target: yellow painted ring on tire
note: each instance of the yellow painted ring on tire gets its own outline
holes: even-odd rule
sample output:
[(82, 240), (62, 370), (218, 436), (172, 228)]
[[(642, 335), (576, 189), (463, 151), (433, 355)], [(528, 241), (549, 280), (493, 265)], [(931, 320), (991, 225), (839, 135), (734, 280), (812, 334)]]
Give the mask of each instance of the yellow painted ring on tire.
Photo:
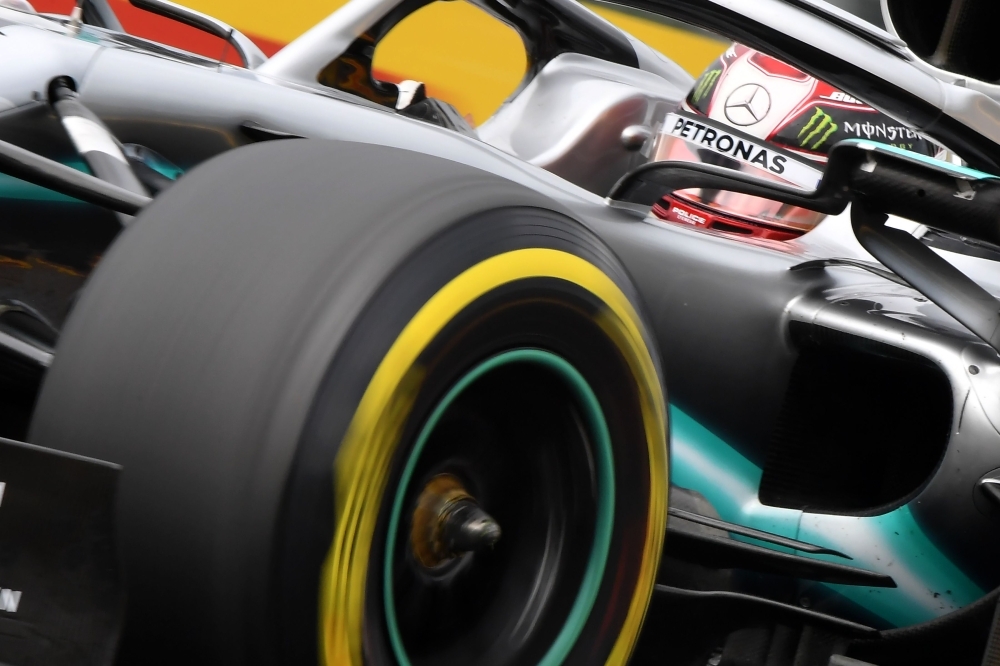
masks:
[(667, 499), (666, 407), (656, 367), (642, 334), (637, 313), (621, 289), (600, 269), (576, 255), (555, 249), (529, 248), (502, 253), (476, 264), (450, 281), (423, 305), (398, 336), (376, 370), (351, 421), (334, 464), (334, 537), (323, 568), (320, 616), (320, 652), (327, 666), (363, 666), (362, 643), (365, 589), (377, 518), (391, 470), (391, 463), (425, 375), (417, 359), (444, 327), (475, 300), (499, 287), (520, 280), (538, 278), (562, 279), (593, 294), (604, 306), (596, 316), (596, 322), (621, 351), (636, 382), (648, 448), (650, 492), (646, 539), (638, 581), (621, 631), (606, 664), (616, 666), (626, 663), (638, 636), (653, 589), (665, 531)]

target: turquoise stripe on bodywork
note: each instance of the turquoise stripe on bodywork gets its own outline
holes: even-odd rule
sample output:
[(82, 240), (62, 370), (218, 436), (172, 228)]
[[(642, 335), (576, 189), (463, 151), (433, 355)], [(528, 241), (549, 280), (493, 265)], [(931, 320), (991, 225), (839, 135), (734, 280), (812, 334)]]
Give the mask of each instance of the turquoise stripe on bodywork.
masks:
[[(9, 199), (33, 201), (60, 202), (83, 203), (76, 199), (4, 174), (0, 174), (0, 199)], [(82, 159), (64, 162), (64, 164), (84, 173), (91, 173)]]
[(949, 172), (958, 177), (976, 180), (997, 179), (996, 175), (941, 160), (919, 153), (888, 144), (864, 139), (846, 139), (839, 144), (855, 145), (865, 150), (870, 150), (874, 149), (884, 153), (892, 154), (912, 162), (918, 162), (940, 171)]
[[(804, 513), (800, 511), (764, 506), (756, 499), (763, 470), (677, 407), (671, 407), (671, 440), (672, 484), (699, 492), (705, 496), (724, 520), (832, 548), (855, 558), (850, 564), (892, 576), (898, 585), (895, 589), (859, 587), (828, 584), (824, 586), (870, 611), (892, 626), (908, 626), (936, 618), (981, 598), (984, 592), (966, 576), (937, 548), (920, 527), (906, 505), (882, 516), (848, 517)], [(843, 559), (830, 556), (812, 556), (818, 558), (847, 564)]]
[[(77, 199), (19, 179), (0, 173), (0, 199), (8, 199), (34, 201), (84, 203)], [(159, 160), (154, 160), (147, 165), (170, 180), (175, 180), (185, 173), (183, 169)], [(75, 159), (62, 163), (84, 173), (92, 174), (83, 160)]]

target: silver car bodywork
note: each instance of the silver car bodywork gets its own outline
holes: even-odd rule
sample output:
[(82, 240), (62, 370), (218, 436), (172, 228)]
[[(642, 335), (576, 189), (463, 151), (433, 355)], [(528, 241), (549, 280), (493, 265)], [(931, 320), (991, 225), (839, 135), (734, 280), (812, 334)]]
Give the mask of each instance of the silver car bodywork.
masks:
[[(836, 259), (874, 261), (853, 238), (846, 214), (824, 222), (816, 231), (788, 243), (746, 243), (725, 235), (662, 223), (647, 208), (610, 201), (605, 196), (617, 180), (646, 159), (641, 145), (622, 136), (651, 136), (668, 111), (686, 95), (693, 82), (677, 65), (610, 25), (634, 48), (636, 67), (570, 51), (551, 58), (472, 136), (438, 127), (318, 83), (318, 72), (399, 3), (394, 0), (355, 0), (255, 69), (231, 66), (98, 28), (0, 7), (0, 61), (18, 64), (0, 71), (0, 138), (60, 160), (73, 152), (46, 100), (48, 82), (62, 75), (77, 81), (81, 101), (97, 114), (120, 142), (139, 144), (160, 153), (186, 171), (220, 153), (253, 142), (242, 128), (250, 123), (275, 133), (389, 146), (444, 157), (531, 187), (560, 211), (593, 229), (619, 254), (638, 285), (656, 331), (675, 412), (673, 439), (674, 483), (701, 494), (724, 520), (842, 550), (859, 566), (894, 578), (894, 590), (802, 582), (802, 594), (817, 595), (826, 612), (896, 626), (918, 624), (968, 605), (999, 584), (1000, 533), (976, 485), (1000, 471), (1000, 357), (947, 314), (913, 290), (850, 266), (792, 270), (810, 261)], [(914, 492), (869, 515), (825, 513), (763, 504), (757, 496), (770, 435), (781, 410), (800, 348), (789, 332), (792, 321), (878, 343), (927, 360), (948, 379), (950, 427), (935, 468)], [(894, 37), (812, 1), (652, 0), (637, 5), (720, 32), (772, 53), (868, 102), (985, 168), (1000, 165), (1000, 105), (980, 86), (962, 86), (915, 60)], [(0, 298), (26, 304), (59, 326), (80, 280), (53, 290), (11, 273), (0, 285)], [(995, 295), (1000, 295), (1000, 273), (992, 259), (942, 253)]]

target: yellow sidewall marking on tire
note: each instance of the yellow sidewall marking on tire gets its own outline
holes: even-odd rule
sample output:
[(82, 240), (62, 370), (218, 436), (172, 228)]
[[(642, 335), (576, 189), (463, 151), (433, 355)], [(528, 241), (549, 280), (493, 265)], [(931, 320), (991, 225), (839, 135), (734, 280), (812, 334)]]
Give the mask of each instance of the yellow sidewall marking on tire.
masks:
[(617, 285), (599, 269), (580, 257), (558, 250), (533, 248), (508, 252), (489, 258), (463, 272), (442, 288), (410, 320), (379, 365), (356, 410), (334, 464), (334, 538), (323, 569), (320, 623), (321, 653), (327, 666), (362, 666), (362, 642), (365, 584), (377, 517), (390, 472), (391, 461), (424, 377), (416, 360), (443, 328), (474, 300), (501, 286), (521, 279), (548, 278), (563, 279), (594, 294), (605, 306), (597, 322), (625, 356), (639, 389), (650, 463), (650, 500), (646, 540), (640, 574), (625, 621), (607, 665), (624, 665), (636, 641), (653, 588), (665, 530), (667, 501), (666, 410), (658, 374), (639, 327), (637, 313)]

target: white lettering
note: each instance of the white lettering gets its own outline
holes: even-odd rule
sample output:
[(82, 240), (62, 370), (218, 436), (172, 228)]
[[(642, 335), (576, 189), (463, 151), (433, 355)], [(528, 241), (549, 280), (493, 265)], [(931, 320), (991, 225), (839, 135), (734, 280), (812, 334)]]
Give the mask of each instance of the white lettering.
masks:
[(700, 118), (696, 121), (678, 113), (670, 113), (664, 122), (661, 132), (734, 159), (772, 173), (781, 175), (783, 179), (805, 189), (814, 189), (823, 173), (804, 158), (800, 160), (777, 154), (768, 148), (738, 134), (732, 134), (724, 127), (713, 124), (710, 120)]
[(840, 91), (837, 91), (828, 96), (822, 96), (819, 98), (837, 102), (866, 106), (865, 103), (852, 96)]
[(706, 218), (677, 207), (672, 207), (671, 212), (679, 218), (679, 221), (683, 221), (692, 224), (703, 224), (706, 222)]
[(8, 589), (0, 589), (0, 610), (12, 613), (16, 613), (18, 608), (22, 593), (21, 591), (16, 591)]
[(861, 123), (844, 122), (844, 129), (846, 133), (859, 137), (863, 135), (867, 138), (878, 137), (882, 137), (887, 139), (891, 142), (904, 137), (911, 139), (918, 139), (919, 135), (915, 131), (903, 126), (892, 126), (884, 124), (872, 124), (871, 122)]

